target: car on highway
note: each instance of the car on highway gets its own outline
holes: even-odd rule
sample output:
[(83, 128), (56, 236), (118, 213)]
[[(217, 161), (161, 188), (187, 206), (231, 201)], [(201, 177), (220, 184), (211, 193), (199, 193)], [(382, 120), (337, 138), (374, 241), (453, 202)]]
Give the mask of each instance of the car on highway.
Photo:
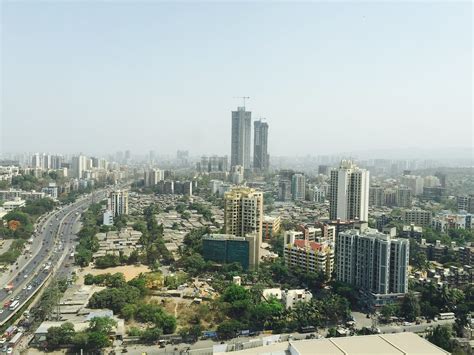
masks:
[(409, 326), (413, 325), (413, 323), (405, 321), (403, 324), (403, 326)]

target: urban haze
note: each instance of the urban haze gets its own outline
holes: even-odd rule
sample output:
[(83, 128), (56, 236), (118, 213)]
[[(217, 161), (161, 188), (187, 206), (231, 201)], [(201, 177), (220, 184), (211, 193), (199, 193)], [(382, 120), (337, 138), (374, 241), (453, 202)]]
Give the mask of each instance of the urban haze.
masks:
[(359, 154), (368, 151), (376, 158), (401, 151), (403, 155), (436, 155), (447, 147), (467, 155), (472, 145), (472, 6), (470, 2), (312, 3), (247, 3), (93, 2), (64, 2), (2, 1), (2, 152), (36, 151), (98, 154), (128, 149), (140, 155), (151, 150), (170, 156), (178, 149), (189, 150), (193, 155), (229, 153), (230, 111), (244, 104), (237, 96), (249, 96), (246, 106), (254, 119), (264, 118), (272, 126), (269, 141), (273, 156), (302, 156), (335, 153)]

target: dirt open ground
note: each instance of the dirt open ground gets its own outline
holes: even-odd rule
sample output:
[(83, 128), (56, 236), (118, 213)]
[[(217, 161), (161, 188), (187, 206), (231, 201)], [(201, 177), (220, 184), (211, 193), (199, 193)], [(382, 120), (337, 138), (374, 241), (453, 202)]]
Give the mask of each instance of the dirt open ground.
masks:
[(77, 284), (84, 284), (84, 276), (87, 274), (97, 275), (109, 273), (113, 274), (116, 273), (123, 273), (126, 281), (128, 281), (139, 275), (141, 273), (149, 272), (150, 270), (148, 266), (144, 265), (134, 266), (136, 265), (128, 265), (124, 266), (120, 266), (103, 269), (97, 269), (89, 266), (76, 271), (78, 277)]

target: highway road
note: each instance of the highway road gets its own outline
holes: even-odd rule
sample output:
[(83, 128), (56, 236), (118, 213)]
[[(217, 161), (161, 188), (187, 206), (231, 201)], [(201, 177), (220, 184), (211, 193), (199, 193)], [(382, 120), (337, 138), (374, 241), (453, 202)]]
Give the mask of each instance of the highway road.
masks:
[[(70, 270), (66, 265), (73, 262), (69, 259), (74, 247), (79, 218), (82, 212), (86, 210), (92, 201), (92, 196), (86, 196), (69, 205), (65, 205), (42, 218), (36, 228), (32, 243), (27, 246), (17, 262), (7, 273), (7, 277), (2, 277), (3, 284), (0, 293), (0, 325), (4, 323), (12, 313), (17, 312), (50, 274), (59, 271), (59, 276), (68, 274)], [(100, 201), (106, 197), (107, 190), (102, 190), (94, 193), (94, 201)], [(10, 309), (8, 304), (18, 299), (19, 306), (15, 309)], [(9, 283), (13, 283), (13, 288), (11, 294), (3, 287)]]

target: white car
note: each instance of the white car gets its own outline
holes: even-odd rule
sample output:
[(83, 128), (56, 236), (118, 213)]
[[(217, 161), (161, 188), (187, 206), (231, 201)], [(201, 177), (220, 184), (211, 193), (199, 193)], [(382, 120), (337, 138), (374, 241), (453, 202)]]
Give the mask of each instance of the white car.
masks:
[(1, 310), (0, 308), (0, 313), (1, 315), (4, 311), (3, 307)]
[(32, 287), (30, 284), (27, 288), (28, 291), (32, 289)]
[(409, 326), (413, 325), (413, 323), (405, 321), (403, 324), (405, 326)]
[(29, 277), (28, 276), (26, 273), (24, 276), (25, 279)]

